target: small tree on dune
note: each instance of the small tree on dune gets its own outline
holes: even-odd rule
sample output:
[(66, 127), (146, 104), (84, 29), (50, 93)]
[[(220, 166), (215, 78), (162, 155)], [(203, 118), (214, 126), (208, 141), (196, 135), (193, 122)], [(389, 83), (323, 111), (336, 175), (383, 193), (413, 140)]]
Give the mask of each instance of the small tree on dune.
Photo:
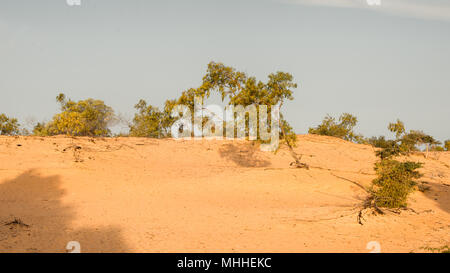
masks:
[(395, 123), (390, 123), (388, 126), (389, 131), (395, 133), (396, 139), (398, 139), (404, 134), (406, 130), (405, 131), (405, 126), (403, 122), (398, 119), (397, 120)]
[(446, 140), (444, 143), (444, 147), (446, 151), (450, 151), (450, 140)]
[[(202, 84), (197, 88), (191, 88), (183, 92), (179, 98), (166, 101), (164, 107), (163, 111), (158, 111), (155, 107), (144, 104), (139, 104), (138, 110), (139, 112), (136, 116), (131, 127), (132, 131), (137, 132), (139, 127), (145, 129), (140, 131), (148, 131), (142, 135), (150, 135), (155, 136), (155, 132), (162, 132), (164, 136), (169, 136), (170, 128), (176, 120), (169, 115), (177, 105), (185, 105), (189, 107), (192, 113), (194, 113), (195, 98), (199, 96), (203, 100), (208, 99), (213, 92), (218, 93), (221, 97), (223, 102), (226, 98), (229, 105), (241, 105), (245, 107), (254, 104), (257, 108), (261, 105), (267, 105), (270, 112), (271, 106), (280, 105), (280, 112), (286, 100), (293, 100), (293, 89), (297, 87), (297, 84), (293, 82), (293, 75), (283, 72), (277, 72), (269, 75), (267, 82), (258, 81), (255, 77), (250, 76), (233, 68), (220, 63), (209, 62), (206, 74), (203, 78)], [(306, 167), (306, 165), (300, 162), (300, 158), (295, 153), (293, 149), (296, 141), (296, 136), (290, 125), (285, 119), (282, 113), (280, 113), (280, 137), (288, 146), (295, 161), (296, 167)], [(156, 127), (158, 117), (160, 121)], [(248, 121), (248, 117), (246, 117), (246, 124)], [(259, 126), (257, 126), (259, 135)]]
[(19, 134), (20, 130), (20, 126), (17, 119), (15, 118), (11, 118), (7, 116), (4, 114), (0, 114), (0, 135), (14, 135)]
[(383, 159), (401, 154), (406, 155), (414, 151), (418, 151), (418, 145), (426, 145), (427, 157), (429, 149), (441, 144), (440, 142), (436, 140), (431, 136), (421, 131), (414, 130), (406, 131), (405, 126), (403, 122), (398, 119), (395, 123), (391, 123), (388, 125), (388, 129), (395, 134), (396, 138), (395, 140), (385, 140), (384, 135), (378, 138), (374, 137), (366, 140), (366, 142), (375, 146), (376, 147), (383, 148), (376, 153)]
[(348, 113), (344, 113), (339, 117), (339, 121), (329, 115), (324, 118), (321, 124), (314, 128), (310, 128), (308, 132), (311, 134), (323, 135), (337, 137), (349, 141), (354, 141), (358, 142), (362, 140), (362, 136), (358, 135), (353, 131), (358, 121), (356, 117)]
[[(396, 209), (407, 208), (407, 199), (409, 195), (414, 189), (416, 185), (416, 180), (422, 176), (418, 170), (423, 167), (423, 163), (418, 162), (406, 161), (402, 162), (394, 159), (397, 155), (407, 155), (412, 151), (417, 149), (416, 145), (426, 143), (435, 145), (438, 141), (420, 131), (411, 131), (407, 133), (404, 123), (399, 120), (388, 125), (388, 129), (395, 134), (396, 140), (386, 140), (384, 136), (367, 139), (366, 142), (376, 147), (381, 148), (375, 152), (381, 158), (375, 165), (375, 170), (378, 177), (372, 181), (372, 187), (368, 190), (369, 196), (364, 204), (364, 208), (374, 208), (375, 212), (383, 214), (382, 208)], [(358, 218), (361, 224), (362, 211), (360, 211)]]
[(146, 137), (159, 138), (168, 136), (169, 133), (168, 122), (167, 120), (169, 117), (168, 113), (164, 111), (160, 111), (158, 108), (147, 104), (146, 100), (140, 100), (135, 106), (139, 113), (136, 113), (132, 123), (130, 126), (130, 136), (141, 137)]
[(89, 99), (76, 102), (66, 98), (65, 94), (59, 94), (56, 99), (61, 105), (61, 113), (55, 115), (52, 120), (48, 124), (38, 123), (33, 130), (34, 134), (43, 136), (63, 134), (74, 136), (109, 136), (110, 134), (109, 126), (114, 119), (114, 112), (112, 108), (104, 104), (104, 102), (100, 100)]
[(423, 176), (416, 170), (424, 165), (421, 163), (408, 161), (402, 162), (387, 158), (389, 159), (384, 159), (375, 164), (375, 170), (378, 176), (373, 182), (374, 187), (372, 191), (375, 204), (380, 207), (395, 208), (403, 208), (407, 207), (407, 197), (413, 190), (416, 183), (413, 179), (417, 179)]
[(426, 145), (426, 157), (428, 157), (429, 148), (433, 145), (438, 145), (442, 143), (436, 140), (432, 137), (433, 136), (428, 135), (421, 131), (416, 131), (412, 130), (402, 138), (402, 145), (403, 145), (408, 148), (408, 151), (412, 151), (417, 149), (416, 145)]

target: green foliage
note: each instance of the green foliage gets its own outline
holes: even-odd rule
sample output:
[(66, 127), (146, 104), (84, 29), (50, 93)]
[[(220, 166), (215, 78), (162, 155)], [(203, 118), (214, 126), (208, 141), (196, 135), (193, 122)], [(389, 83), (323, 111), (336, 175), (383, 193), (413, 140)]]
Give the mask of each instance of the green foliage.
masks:
[(409, 161), (405, 162), (401, 162), (389, 159), (385, 159), (375, 164), (375, 170), (378, 176), (373, 182), (375, 186), (373, 193), (377, 206), (382, 207), (395, 208), (406, 207), (407, 203), (407, 198), (409, 194), (413, 190), (415, 185), (414, 179), (420, 178), (422, 175), (416, 170), (423, 166), (423, 164)]
[[(270, 74), (266, 83), (256, 80), (256, 78), (247, 76), (246, 73), (237, 71), (231, 67), (227, 67), (220, 63), (211, 62), (208, 66), (207, 75), (204, 77), (202, 87), (199, 89), (204, 91), (207, 95), (213, 90), (217, 90), (221, 95), (223, 101), (227, 97), (230, 105), (239, 105), (246, 106), (254, 104), (271, 106), (279, 104), (281, 109), (285, 100), (293, 100), (293, 93), (292, 89), (297, 88), (297, 84), (293, 82), (293, 75), (283, 72), (278, 72)], [(296, 143), (296, 136), (288, 122), (283, 118), (281, 113), (280, 118), (280, 136), (293, 145)]]
[(134, 106), (138, 111), (133, 120), (133, 122), (130, 128), (130, 136), (139, 137), (148, 137), (157, 138), (166, 137), (169, 133), (168, 118), (169, 116), (167, 112), (161, 111), (157, 108), (153, 106), (147, 104), (146, 100), (141, 100)]
[(356, 117), (348, 113), (343, 113), (339, 118), (339, 123), (335, 118), (328, 115), (325, 117), (321, 124), (314, 128), (310, 128), (308, 132), (312, 134), (331, 136), (337, 137), (345, 140), (352, 141), (359, 141), (362, 137), (359, 135), (355, 134), (353, 130), (356, 125), (358, 121)]
[(436, 145), (432, 145), (431, 147), (431, 151), (441, 152), (446, 150), (445, 149), (445, 148), (441, 146)]
[(411, 130), (408, 134), (404, 134), (403, 136), (400, 140), (400, 146), (402, 151), (408, 153), (412, 151), (416, 151), (417, 149), (417, 145), (425, 144), (428, 145), (436, 145), (440, 144), (440, 142), (434, 139), (432, 136), (428, 135), (421, 131), (417, 131)]
[(280, 137), (282, 139), (287, 143), (288, 143), (294, 147), (296, 146), (297, 136), (294, 131), (293, 129), (284, 118), (281, 118), (280, 123), (281, 134)]
[[(196, 96), (206, 100), (214, 91), (221, 95), (223, 101), (228, 100), (228, 105), (240, 105), (244, 106), (253, 105), (266, 105), (270, 106), (279, 104), (281, 108), (285, 100), (293, 100), (293, 89), (297, 87), (291, 74), (283, 72), (278, 72), (270, 74), (266, 83), (257, 81), (255, 77), (249, 77), (246, 73), (238, 71), (221, 63), (210, 62), (200, 87), (196, 88), (191, 88), (183, 92), (179, 98), (166, 101), (163, 111), (159, 111), (156, 107), (148, 106), (142, 100), (136, 107), (138, 111), (131, 127), (132, 134), (138, 136), (154, 136), (159, 135), (166, 136), (170, 136), (170, 128), (175, 120), (169, 116), (176, 105), (185, 105), (189, 107), (193, 115), (194, 111), (194, 100)], [(280, 136), (288, 138), (290, 142), (296, 140), (295, 134), (287, 121), (283, 119), (280, 130), (284, 129), (286, 134), (280, 132)], [(205, 124), (208, 117), (203, 120)], [(246, 124), (248, 121), (248, 117), (246, 117)], [(258, 128), (258, 137), (259, 135), (259, 125)], [(269, 125), (270, 123), (270, 114), (269, 116)]]
[(382, 161), (375, 163), (375, 170), (378, 176), (373, 182), (374, 187), (372, 190), (373, 199), (378, 207), (396, 208), (406, 207), (408, 195), (412, 192), (416, 184), (414, 180), (423, 176), (416, 170), (423, 166), (423, 164), (409, 161), (405, 162), (399, 162), (390, 158), (401, 154), (406, 155), (412, 151), (416, 150), (418, 144), (427, 144), (435, 145), (439, 143), (436, 140), (420, 131), (411, 131), (407, 133), (403, 122), (397, 119), (397, 123), (389, 123), (388, 129), (396, 135), (396, 140), (386, 140), (384, 136), (368, 138), (366, 142), (380, 149), (376, 152)]
[(450, 140), (446, 140), (444, 143), (444, 146), (446, 151), (450, 151)]
[(40, 136), (49, 136), (51, 135), (49, 131), (49, 126), (48, 126), (44, 123), (39, 122), (34, 126), (33, 131), (33, 135)]
[(398, 119), (396, 123), (390, 123), (388, 126), (389, 131), (395, 133), (397, 140), (402, 135), (405, 133), (405, 126), (403, 122)]
[(386, 149), (392, 146), (392, 142), (396, 142), (393, 140), (386, 140), (385, 136), (381, 136), (377, 137), (372, 137), (368, 139), (366, 139), (366, 143), (374, 146), (374, 147)]
[(114, 113), (111, 107), (105, 105), (103, 101), (91, 99), (77, 101), (67, 100), (64, 94), (60, 94), (57, 96), (57, 100), (61, 105), (61, 112), (53, 117), (52, 121), (46, 124), (38, 123), (35, 127), (33, 131), (35, 135), (45, 136), (63, 134), (75, 136), (110, 136), (109, 124), (114, 120)]
[(398, 145), (396, 140), (386, 140), (384, 136), (379, 136), (381, 137), (373, 137), (369, 139), (366, 139), (366, 143), (373, 145), (374, 147), (381, 148), (376, 153), (376, 155), (383, 159), (389, 158), (393, 156), (398, 155), (400, 152), (400, 146)]
[(17, 119), (15, 118), (11, 118), (7, 116), (4, 114), (0, 114), (0, 135), (14, 135), (19, 134), (19, 128), (20, 126)]
[(432, 149), (439, 150), (437, 145), (441, 144), (439, 141), (435, 140), (432, 136), (428, 135), (421, 131), (412, 130), (408, 132), (406, 131), (405, 126), (403, 122), (399, 120), (396, 121), (398, 122), (389, 124), (388, 129), (396, 135), (396, 140), (386, 140), (384, 136), (377, 137), (373, 137), (365, 140), (365, 142), (374, 146), (381, 149), (377, 151), (377, 155), (382, 159), (384, 159), (399, 155), (407, 155), (412, 152), (418, 150), (418, 145), (427, 145), (427, 149), (431, 145)]

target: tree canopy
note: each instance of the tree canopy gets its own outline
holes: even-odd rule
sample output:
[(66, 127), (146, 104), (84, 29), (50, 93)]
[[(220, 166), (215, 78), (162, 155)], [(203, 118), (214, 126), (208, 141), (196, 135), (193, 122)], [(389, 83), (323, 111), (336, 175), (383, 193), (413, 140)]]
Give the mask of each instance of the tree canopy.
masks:
[(17, 119), (15, 118), (11, 118), (7, 116), (4, 114), (0, 114), (0, 135), (14, 135), (19, 133), (20, 124), (19, 124)]
[(444, 147), (446, 151), (450, 151), (450, 140), (446, 140), (444, 143)]
[(165, 112), (161, 111), (156, 107), (147, 104), (146, 100), (140, 100), (135, 106), (139, 113), (136, 113), (132, 123), (130, 126), (130, 136), (141, 137), (148, 137), (159, 138), (167, 136), (169, 134), (168, 129), (168, 124), (166, 120), (168, 116)]
[(33, 130), (36, 135), (54, 135), (63, 134), (75, 136), (108, 136), (111, 134), (109, 127), (114, 118), (114, 112), (112, 108), (104, 104), (104, 102), (100, 100), (88, 99), (76, 102), (66, 98), (64, 94), (59, 94), (56, 99), (61, 105), (61, 113), (55, 115), (52, 120), (48, 124), (38, 123)]
[[(253, 105), (268, 105), (270, 111), (270, 106), (283, 104), (285, 100), (293, 100), (293, 89), (297, 87), (297, 84), (293, 82), (293, 77), (290, 73), (280, 72), (269, 74), (267, 82), (258, 81), (257, 79), (235, 69), (221, 63), (211, 62), (208, 66), (206, 74), (203, 78), (202, 83), (198, 88), (191, 88), (182, 92), (179, 98), (166, 101), (162, 112), (156, 107), (148, 105), (146, 101), (142, 100), (136, 105), (137, 113), (130, 127), (130, 134), (137, 136), (170, 136), (170, 128), (176, 119), (171, 117), (170, 114), (177, 105), (187, 105), (194, 114), (195, 98), (199, 97), (204, 100), (210, 97), (211, 94), (215, 92), (220, 95), (223, 101), (228, 100), (228, 105), (240, 105), (244, 106)], [(282, 118), (283, 128), (287, 135), (295, 135), (287, 122)], [(285, 135), (281, 132), (282, 137)]]
[(430, 145), (433, 150), (437, 151), (441, 150), (436, 146), (442, 144), (431, 136), (421, 131), (413, 130), (407, 131), (403, 122), (398, 120), (394, 123), (390, 123), (387, 128), (396, 135), (396, 139), (392, 140), (386, 140), (384, 136), (376, 137), (371, 138), (366, 140), (366, 142), (375, 146), (376, 147), (381, 148), (377, 153), (382, 159), (391, 157), (397, 155), (401, 154), (406, 155), (414, 151), (419, 150), (419, 145), (427, 145), (427, 150)]
[(352, 141), (358, 141), (362, 138), (353, 131), (358, 121), (354, 115), (348, 113), (344, 113), (339, 117), (339, 121), (329, 115), (324, 118), (321, 124), (314, 128), (310, 128), (308, 132), (312, 134), (331, 136), (337, 137), (345, 140)]

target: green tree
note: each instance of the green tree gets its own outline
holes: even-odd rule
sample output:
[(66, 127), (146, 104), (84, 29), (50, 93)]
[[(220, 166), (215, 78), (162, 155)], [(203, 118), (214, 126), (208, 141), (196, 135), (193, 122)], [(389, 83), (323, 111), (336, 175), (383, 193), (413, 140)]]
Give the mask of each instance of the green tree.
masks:
[(15, 118), (11, 118), (7, 116), (4, 114), (0, 114), (0, 135), (14, 135), (19, 134), (20, 126), (17, 119)]
[[(221, 63), (209, 62), (206, 74), (203, 78), (201, 86), (197, 88), (192, 88), (184, 91), (178, 99), (166, 101), (164, 112), (170, 113), (173, 108), (177, 105), (188, 105), (192, 113), (194, 112), (194, 99), (197, 95), (204, 100), (210, 97), (212, 92), (216, 92), (221, 95), (223, 101), (227, 99), (230, 105), (240, 105), (245, 106), (252, 105), (268, 105), (270, 110), (270, 106), (279, 104), (281, 109), (285, 100), (293, 100), (293, 93), (292, 89), (296, 88), (297, 84), (293, 82), (293, 77), (290, 73), (278, 72), (270, 74), (266, 83), (259, 81), (254, 77), (249, 77), (246, 73), (238, 71)], [(280, 123), (286, 126), (281, 126), (286, 132), (286, 134), (280, 132), (282, 136), (293, 132), (286, 120)]]
[[(297, 84), (293, 82), (293, 75), (283, 72), (278, 72), (270, 74), (266, 83), (259, 81), (254, 77), (248, 77), (245, 73), (237, 71), (220, 63), (210, 63), (208, 67), (208, 72), (204, 79), (204, 87), (207, 92), (214, 89), (219, 91), (223, 99), (228, 97), (230, 105), (240, 105), (244, 106), (253, 105), (257, 105), (259, 114), (259, 105), (267, 105), (270, 112), (271, 106), (280, 105), (280, 113), (285, 100), (293, 100), (293, 89), (297, 88)], [(296, 136), (292, 128), (281, 113), (280, 116), (280, 136), (289, 146), (295, 146), (296, 140)]]
[(395, 140), (388, 140), (383, 136), (379, 136), (381, 137), (373, 137), (365, 140), (365, 143), (372, 145), (375, 147), (380, 148), (376, 153), (376, 155), (380, 157), (382, 159), (384, 159), (400, 154), (400, 146), (399, 146), (397, 141)]
[(430, 149), (431, 151), (435, 151), (440, 152), (445, 151), (445, 148), (441, 146), (437, 145), (432, 145)]
[(423, 166), (423, 164), (409, 161), (405, 162), (401, 162), (389, 159), (379, 161), (375, 166), (375, 170), (378, 176), (373, 182), (374, 186), (373, 193), (375, 199), (376, 205), (382, 207), (395, 208), (406, 207), (408, 195), (412, 192), (416, 184), (414, 180), (420, 178), (422, 175), (416, 170)]
[(445, 149), (446, 151), (450, 151), (450, 140), (446, 140), (444, 144)]
[(63, 134), (75, 136), (109, 136), (110, 134), (109, 126), (114, 119), (114, 112), (112, 108), (104, 104), (104, 102), (100, 100), (89, 99), (76, 102), (66, 98), (64, 94), (59, 94), (56, 99), (61, 104), (61, 113), (55, 115), (52, 120), (48, 124), (39, 123), (36, 125), (33, 131), (35, 135), (54, 135)]
[(408, 133), (403, 135), (403, 136), (400, 140), (400, 149), (406, 153), (410, 153), (409, 152), (418, 150), (417, 145), (426, 145), (426, 149), (427, 155), (428, 156), (429, 147), (433, 145), (437, 145), (441, 144), (439, 141), (435, 140), (432, 136), (428, 135), (421, 131), (418, 131), (412, 130)]
[(168, 123), (166, 120), (169, 116), (164, 111), (160, 111), (158, 108), (147, 104), (146, 100), (141, 100), (134, 106), (138, 111), (134, 118), (131, 126), (130, 127), (130, 136), (141, 137), (148, 137), (159, 138), (168, 136), (169, 132)]
[(388, 126), (389, 131), (395, 133), (397, 139), (399, 139), (405, 132), (405, 126), (403, 122), (398, 119), (396, 123), (390, 123)]
[(388, 129), (396, 135), (396, 140), (386, 140), (384, 136), (371, 138), (366, 141), (376, 147), (381, 148), (375, 153), (382, 159), (375, 164), (375, 170), (378, 176), (373, 182), (373, 186), (371, 191), (371, 195), (368, 200), (372, 200), (370, 203), (372, 207), (376, 208), (378, 212), (382, 211), (377, 207), (397, 208), (406, 207), (408, 195), (413, 191), (416, 184), (414, 180), (423, 176), (416, 170), (423, 166), (423, 164), (409, 161), (400, 162), (391, 158), (397, 155), (402, 154), (406, 155), (413, 150), (417, 149), (416, 145), (421, 144), (427, 144), (435, 145), (439, 143), (432, 137), (420, 131), (411, 131), (407, 133), (403, 122), (397, 119), (397, 123), (389, 123)]
[(352, 141), (359, 141), (362, 137), (356, 134), (353, 130), (356, 125), (358, 121), (356, 117), (348, 113), (344, 113), (339, 117), (339, 121), (329, 115), (325, 117), (321, 124), (314, 128), (310, 128), (308, 132), (312, 134), (331, 136), (337, 137), (345, 140)]
[(419, 151), (419, 145), (426, 145), (427, 156), (430, 147), (435, 147), (441, 144), (439, 141), (435, 140), (432, 136), (428, 135), (421, 131), (413, 130), (407, 131), (403, 122), (398, 119), (395, 123), (391, 123), (388, 125), (388, 129), (395, 134), (396, 138), (395, 140), (387, 140), (383, 137), (367, 139), (366, 142), (375, 146), (382, 149), (377, 152), (377, 155), (384, 159), (401, 154), (406, 155), (414, 151)]
[[(217, 92), (222, 97), (222, 101), (228, 100), (228, 105), (240, 105), (244, 106), (253, 105), (267, 105), (270, 112), (271, 106), (280, 105), (280, 136), (286, 143), (294, 155), (292, 147), (295, 146), (296, 136), (292, 128), (282, 115), (281, 110), (286, 100), (293, 100), (293, 90), (298, 86), (293, 81), (293, 77), (290, 73), (280, 72), (269, 74), (266, 82), (259, 81), (254, 77), (249, 76), (245, 73), (220, 63), (209, 62), (206, 74), (203, 78), (201, 86), (197, 88), (192, 88), (184, 91), (178, 99), (170, 100), (166, 101), (163, 113), (164, 121), (163, 128), (170, 127), (175, 120), (168, 117), (172, 110), (177, 105), (188, 105), (192, 113), (194, 113), (194, 100), (196, 96), (200, 97), (204, 100), (210, 97), (213, 92)], [(297, 166), (305, 166), (299, 163), (298, 157), (296, 158)], [(269, 116), (269, 125), (270, 123), (270, 114)], [(257, 126), (259, 135), (259, 126)]]

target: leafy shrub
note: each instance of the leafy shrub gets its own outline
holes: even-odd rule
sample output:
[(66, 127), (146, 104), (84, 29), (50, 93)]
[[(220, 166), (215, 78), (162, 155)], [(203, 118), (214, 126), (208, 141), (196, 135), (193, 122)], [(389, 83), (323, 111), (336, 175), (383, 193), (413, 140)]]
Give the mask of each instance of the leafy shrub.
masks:
[(0, 114), (0, 135), (14, 135), (19, 133), (19, 128), (20, 126), (17, 119), (15, 118), (11, 118), (7, 116), (4, 114)]
[(357, 141), (361, 139), (361, 136), (354, 134), (353, 130), (357, 123), (358, 122), (356, 117), (348, 113), (343, 113), (339, 118), (339, 122), (337, 122), (335, 118), (328, 115), (325, 117), (321, 124), (314, 128), (310, 128), (308, 132), (312, 134), (331, 136), (337, 137), (345, 140), (352, 141)]
[(440, 142), (436, 140), (431, 136), (424, 133), (425, 132), (412, 130), (407, 134), (404, 134), (402, 138), (400, 139), (402, 152), (403, 151), (409, 154), (409, 152), (418, 150), (416, 145), (420, 145), (423, 144), (427, 145), (427, 150), (430, 144), (431, 145), (436, 145), (440, 144)]
[(450, 151), (450, 140), (446, 140), (444, 144), (445, 149), (446, 151)]
[(281, 118), (280, 122), (280, 126), (281, 132), (280, 138), (284, 140), (287, 144), (292, 146), (294, 147), (296, 146), (297, 136), (294, 131), (292, 127), (289, 124), (284, 118)]
[(432, 145), (431, 147), (431, 151), (435, 151), (440, 152), (445, 151), (445, 148), (441, 146), (436, 145)]
[(404, 123), (398, 119), (397, 119), (396, 123), (390, 123), (388, 126), (389, 131), (395, 133), (396, 137), (396, 139), (399, 139), (406, 131)]
[(377, 207), (397, 208), (406, 207), (407, 203), (407, 198), (409, 194), (413, 190), (415, 185), (414, 179), (420, 178), (422, 175), (416, 170), (423, 166), (423, 164), (409, 161), (405, 162), (401, 162), (389, 159), (385, 159), (375, 164), (375, 170), (378, 176), (373, 182), (374, 186), (373, 194)]
[[(138, 111), (130, 127), (130, 134), (136, 136), (148, 136), (152, 137), (161, 136), (170, 136), (170, 127), (176, 120), (169, 115), (177, 105), (187, 105), (193, 115), (194, 111), (194, 103), (195, 97), (200, 97), (204, 100), (209, 98), (214, 91), (221, 96), (223, 100), (227, 99), (229, 105), (241, 105), (245, 107), (251, 105), (266, 105), (270, 106), (279, 104), (281, 110), (284, 100), (293, 100), (292, 90), (298, 86), (293, 81), (293, 77), (290, 73), (280, 72), (269, 74), (267, 82), (258, 81), (255, 77), (248, 76), (246, 73), (238, 71), (221, 63), (210, 62), (201, 85), (197, 88), (191, 88), (182, 92), (180, 97), (176, 99), (166, 101), (162, 112), (157, 108), (147, 104), (143, 99), (135, 107)], [(283, 138), (292, 145), (296, 140), (296, 136), (292, 128), (280, 113), (280, 137)], [(204, 125), (209, 117), (204, 115), (203, 119)], [(245, 123), (248, 124), (248, 116), (245, 116)], [(247, 137), (249, 132), (247, 127), (246, 132)], [(258, 134), (259, 137), (259, 126), (257, 126)], [(268, 118), (270, 123), (270, 114)]]
[(431, 149), (436, 151), (440, 150), (438, 145), (441, 144), (439, 141), (435, 140), (432, 136), (428, 135), (421, 131), (412, 130), (407, 132), (405, 128), (404, 123), (399, 120), (396, 121), (398, 122), (389, 124), (388, 128), (391, 132), (395, 133), (396, 139), (394, 140), (386, 140), (384, 136), (377, 137), (373, 137), (365, 140), (365, 142), (374, 146), (382, 149), (375, 153), (382, 159), (384, 159), (399, 155), (407, 155), (414, 151), (418, 151), (418, 145), (426, 145), (428, 150), (431, 144)]
[(110, 136), (109, 124), (114, 120), (114, 113), (111, 107), (105, 105), (103, 101), (91, 99), (77, 101), (67, 100), (64, 94), (60, 94), (57, 96), (57, 100), (61, 105), (61, 112), (53, 117), (52, 121), (46, 124), (42, 123), (38, 123), (35, 127), (33, 131), (35, 135), (47, 136), (52, 135), (65, 134), (75, 136)]
[(376, 155), (380, 157), (382, 159), (388, 158), (399, 154), (400, 152), (400, 147), (395, 140), (386, 140), (384, 136), (379, 136), (381, 137), (374, 137), (364, 140), (368, 144), (375, 146), (373, 147), (382, 148), (376, 152)]
[(160, 111), (159, 109), (151, 105), (147, 105), (147, 103), (145, 100), (141, 100), (134, 106), (138, 111), (133, 120), (133, 122), (130, 128), (130, 136), (141, 137), (149, 137), (158, 138), (167, 136), (169, 134), (168, 113)]

